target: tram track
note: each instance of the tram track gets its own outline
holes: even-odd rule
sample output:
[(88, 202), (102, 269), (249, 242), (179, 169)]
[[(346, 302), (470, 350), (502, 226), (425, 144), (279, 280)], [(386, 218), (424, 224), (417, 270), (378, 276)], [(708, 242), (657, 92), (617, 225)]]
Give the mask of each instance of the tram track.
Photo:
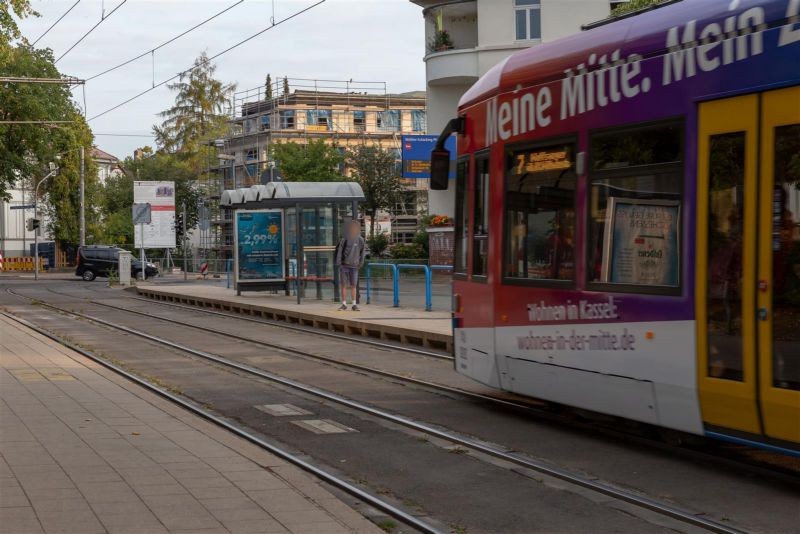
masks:
[[(372, 367), (293, 348), (287, 345), (263, 341), (238, 334), (127, 308), (72, 294), (46, 289), (53, 294), (85, 301), (91, 304), (192, 328), (202, 331), (283, 351), (302, 358), (317, 360), (330, 365), (343, 367), (436, 391), (459, 396), (533, 414), (538, 417), (584, 429), (600, 430), (619, 437), (661, 447), (667, 452), (676, 452), (675, 445), (664, 443), (662, 433), (656, 438), (643, 435), (640, 430), (624, 431), (617, 427), (606, 425), (591, 419), (584, 423), (573, 420), (567, 421), (565, 417), (548, 409), (550, 403), (534, 399), (504, 398), (475, 392)], [(729, 462), (739, 467), (746, 466), (756, 473), (772, 476), (786, 474), (794, 484), (799, 469), (777, 469), (768, 461), (744, 458), (734, 452), (732, 458), (716, 456), (717, 450), (713, 452), (683, 447), (677, 450), (688, 456), (699, 456), (719, 462)], [(197, 307), (165, 302), (126, 294), (125, 299), (138, 301), (149, 304), (158, 304), (164, 307), (194, 312), (198, 311), (236, 321), (240, 320), (282, 328), (288, 326), (280, 322), (259, 320)], [(358, 338), (334, 335), (340, 341), (377, 346), (381, 348), (410, 352), (419, 355), (435, 355), (435, 353), (413, 349), (398, 348), (391, 344), (364, 342)], [(727, 443), (711, 441), (715, 449), (724, 448), (728, 454), (738, 449)], [(316, 334), (312, 329), (289, 326), (288, 330)], [(688, 436), (689, 439), (700, 439), (695, 436)], [(325, 337), (329, 337), (326, 332), (321, 332)]]
[[(381, 419), (503, 461), (558, 479), (586, 490), (609, 497), (707, 531), (732, 533), (740, 531), (735, 528), (661, 501), (533, 459), (503, 447), (476, 439), (450, 430), (432, 426), (414, 419), (386, 411), (301, 382), (271, 373), (262, 369), (231, 360), (220, 355), (197, 349), (132, 328), (83, 313), (39, 301), (38, 304), (56, 312), (142, 338), (148, 341), (214, 364), (222, 366), (268, 382), (275, 383), (376, 418)], [(11, 291), (13, 295), (30, 300), (37, 300)]]
[[(305, 358), (309, 358), (332, 365), (344, 367), (427, 388), (442, 392), (513, 408), (525, 410), (535, 409), (542, 404), (533, 402), (529, 403), (514, 401), (470, 391), (396, 373), (307, 351), (299, 350), (283, 344), (269, 342), (214, 328), (197, 325), (184, 321), (150, 314), (140, 311), (93, 300), (85, 299), (91, 304), (150, 318), (211, 333), (233, 339), (275, 349)], [(77, 297), (47, 289), (52, 292), (64, 296)], [(227, 318), (238, 319), (234, 316), (224, 314)], [(144, 298), (145, 302), (152, 302)], [(181, 305), (180, 308), (187, 309)]]
[(377, 341), (354, 336), (349, 336), (321, 330), (317, 328), (308, 328), (293, 325), (278, 321), (273, 321), (266, 319), (256, 319), (240, 314), (227, 313), (196, 306), (190, 306), (163, 301), (151, 298), (127, 295), (128, 299), (140, 301), (178, 309), (190, 310), (195, 312), (199, 311), (206, 314), (240, 320), (253, 323), (272, 326), (292, 331), (340, 340), (347, 342), (361, 344), (386, 349), (394, 350), (449, 361), (455, 361), (453, 356), (441, 352), (427, 351), (398, 344)]
[(245, 428), (215, 414), (150, 381), (140, 377), (101, 357), (34, 324), (11, 313), (0, 311), (1, 315), (38, 333), (97, 363), (134, 383), (162, 397), (196, 415), (234, 434), (317, 477), (327, 483), (371, 505), (421, 532), (432, 534), (442, 534), (442, 530), (416, 517), (412, 514), (362, 489), (339, 476), (328, 472), (288, 451), (264, 440)]

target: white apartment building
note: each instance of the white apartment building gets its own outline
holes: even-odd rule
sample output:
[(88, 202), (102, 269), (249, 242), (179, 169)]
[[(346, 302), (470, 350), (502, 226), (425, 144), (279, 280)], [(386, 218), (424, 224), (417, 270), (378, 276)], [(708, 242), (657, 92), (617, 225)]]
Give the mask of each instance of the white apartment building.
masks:
[[(433, 134), (440, 132), (451, 118), (456, 117), (458, 101), (468, 88), (493, 66), (516, 51), (581, 31), (582, 25), (606, 18), (614, 6), (628, 0), (410, 0), (422, 8), (425, 26), (426, 52), (424, 59), (426, 67), (428, 133)], [(429, 213), (454, 215), (454, 187), (446, 191), (429, 191)]]

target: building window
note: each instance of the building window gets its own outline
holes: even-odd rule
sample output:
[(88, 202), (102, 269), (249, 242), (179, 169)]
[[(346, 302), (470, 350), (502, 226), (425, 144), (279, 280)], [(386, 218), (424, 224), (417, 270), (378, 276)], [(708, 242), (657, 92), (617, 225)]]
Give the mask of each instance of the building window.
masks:
[(506, 158), (505, 210), (505, 278), (557, 281), (570, 281), (574, 279), (575, 218), (575, 143), (555, 143), (508, 151)]
[(588, 254), (589, 264), (587, 270), (589, 282), (615, 285), (618, 291), (630, 290), (674, 294), (680, 285), (681, 241), (680, 221), (682, 210), (682, 125), (674, 121), (653, 126), (631, 128), (595, 134), (590, 139), (591, 155), (589, 203)]
[(280, 121), (281, 129), (295, 129), (295, 114), (294, 110), (284, 110), (279, 112), (280, 116)]
[(308, 130), (330, 130), (332, 125), (331, 120), (331, 114), (330, 110), (308, 110), (306, 113), (306, 125)]
[(412, 128), (414, 132), (426, 132), (426, 114), (425, 110), (411, 110), (412, 122)]
[(366, 116), (365, 111), (353, 111), (353, 116), (354, 132), (366, 132)]
[(261, 118), (260, 130), (262, 131), (269, 130), (271, 127), (271, 119), (270, 115), (262, 115)]
[(541, 4), (540, 0), (515, 0), (515, 16), (516, 40), (532, 40), (541, 39)]
[(400, 110), (389, 110), (377, 113), (377, 128), (386, 131), (400, 131)]

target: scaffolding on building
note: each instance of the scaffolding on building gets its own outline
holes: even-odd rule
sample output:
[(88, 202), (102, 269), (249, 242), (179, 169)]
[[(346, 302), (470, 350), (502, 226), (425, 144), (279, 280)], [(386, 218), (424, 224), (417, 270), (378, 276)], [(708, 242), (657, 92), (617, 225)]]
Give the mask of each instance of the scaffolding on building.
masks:
[[(207, 182), (204, 186), (204, 207), (208, 216), (207, 229), (200, 228), (200, 254), (206, 258), (220, 260), (231, 256), (233, 241), (231, 212), (219, 209), (219, 198), (223, 190), (246, 187), (281, 179), (280, 172), (270, 157), (272, 143), (290, 141), (305, 143), (312, 139), (323, 139), (343, 151), (349, 146), (371, 142), (395, 151), (399, 162), (402, 134), (424, 134), (427, 130), (424, 92), (395, 94), (389, 93), (385, 82), (276, 77), (270, 84), (236, 92), (231, 96), (227, 111), (229, 135), (215, 141), (218, 157), (209, 161)], [(405, 201), (398, 223), (398, 240), (406, 241), (415, 229), (418, 209), (407, 206)], [(417, 180), (406, 185), (409, 191), (424, 191)]]

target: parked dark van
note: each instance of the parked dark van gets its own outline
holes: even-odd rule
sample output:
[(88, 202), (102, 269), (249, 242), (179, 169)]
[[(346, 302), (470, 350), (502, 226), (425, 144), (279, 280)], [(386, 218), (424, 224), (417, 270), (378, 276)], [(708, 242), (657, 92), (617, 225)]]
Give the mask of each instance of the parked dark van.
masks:
[[(79, 247), (76, 271), (76, 276), (80, 276), (86, 281), (91, 281), (98, 277), (107, 277), (111, 271), (119, 272), (119, 252), (125, 250), (118, 247), (106, 245), (92, 245), (90, 246)], [(147, 261), (145, 269), (145, 277), (152, 277), (158, 275), (158, 267), (154, 264)], [(134, 259), (131, 265), (131, 276), (135, 277), (139, 276), (141, 269), (141, 261)]]

